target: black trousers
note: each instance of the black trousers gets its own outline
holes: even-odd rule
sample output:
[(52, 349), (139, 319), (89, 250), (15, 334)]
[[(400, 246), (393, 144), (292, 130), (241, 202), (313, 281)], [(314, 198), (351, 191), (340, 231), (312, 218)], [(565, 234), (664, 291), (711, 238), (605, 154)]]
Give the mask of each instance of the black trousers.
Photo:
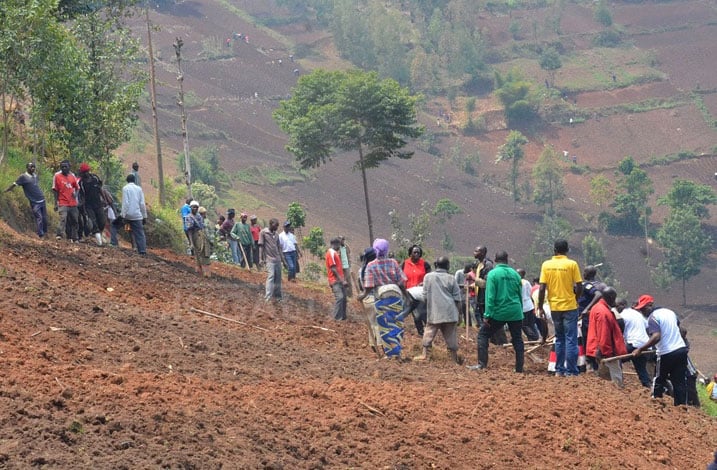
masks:
[(688, 349), (684, 347), (667, 354), (658, 356), (657, 363), (656, 372), (653, 385), (652, 396), (656, 398), (662, 397), (667, 387), (666, 382), (668, 380), (672, 383), (673, 389), (674, 405), (687, 404), (687, 357)]
[(511, 336), (511, 340), (515, 353), (515, 372), (523, 372), (524, 360), (524, 345), (522, 337), (522, 320), (514, 321), (499, 321), (491, 319), (487, 324), (483, 322), (479, 330), (477, 339), (478, 345), (478, 362), (486, 368), (488, 364), (488, 347), (489, 339), (498, 331), (503, 331), (504, 325), (507, 323)]

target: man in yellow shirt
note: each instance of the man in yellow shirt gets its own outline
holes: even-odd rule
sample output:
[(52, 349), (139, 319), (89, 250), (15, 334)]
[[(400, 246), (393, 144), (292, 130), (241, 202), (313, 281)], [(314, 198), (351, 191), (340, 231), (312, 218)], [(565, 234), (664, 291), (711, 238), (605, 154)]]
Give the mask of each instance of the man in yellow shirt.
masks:
[(567, 257), (569, 249), (567, 240), (559, 239), (554, 242), (554, 256), (542, 264), (539, 282), (538, 312), (544, 318), (543, 304), (546, 297), (546, 288), (548, 293), (548, 300), (555, 329), (556, 377), (577, 376), (579, 372), (577, 361), (579, 352), (577, 331), (578, 325), (578, 305), (577, 300), (582, 292), (582, 277), (577, 263)]

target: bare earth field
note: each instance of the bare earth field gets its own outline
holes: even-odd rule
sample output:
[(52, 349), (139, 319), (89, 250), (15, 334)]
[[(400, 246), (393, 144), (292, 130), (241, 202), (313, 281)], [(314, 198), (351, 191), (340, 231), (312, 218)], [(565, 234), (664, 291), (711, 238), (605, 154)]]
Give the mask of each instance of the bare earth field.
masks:
[[(5, 294), (0, 301), (0, 356), (4, 364), (0, 392), (0, 468), (30, 468), (556, 468), (703, 469), (717, 441), (714, 419), (693, 408), (674, 407), (665, 400), (652, 401), (631, 374), (623, 391), (591, 375), (566, 380), (548, 376), (544, 364), (527, 360), (526, 374), (512, 373), (512, 351), (491, 346), (490, 369), (480, 374), (448, 362), (440, 340), (431, 363), (379, 361), (365, 345), (365, 327), (352, 300), (350, 320), (339, 323), (329, 320), (329, 288), (302, 283), (289, 286), (284, 303), (266, 305), (260, 299), (264, 275), (226, 266), (218, 266), (214, 278), (202, 281), (193, 273), (191, 258), (150, 249), (148, 257), (139, 257), (130, 251), (36, 240), (18, 235), (4, 226), (0, 229), (1, 285)], [(418, 351), (418, 338), (410, 327), (406, 340), (408, 357)], [(461, 339), (462, 352), (473, 364), (476, 349), (472, 340)], [(192, 308), (222, 315), (242, 323), (234, 323), (195, 313)], [(533, 356), (545, 360), (548, 352), (540, 349)]]

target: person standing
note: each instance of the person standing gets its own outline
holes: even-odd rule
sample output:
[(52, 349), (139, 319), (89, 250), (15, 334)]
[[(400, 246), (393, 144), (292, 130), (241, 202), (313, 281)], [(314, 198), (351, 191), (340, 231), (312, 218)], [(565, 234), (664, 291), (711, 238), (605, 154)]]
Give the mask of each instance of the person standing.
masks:
[(82, 163), (79, 168), (80, 172), (79, 184), (83, 210), (87, 224), (87, 229), (94, 237), (98, 246), (102, 245), (102, 234), (106, 223), (104, 203), (102, 195), (102, 180), (95, 174), (91, 173), (91, 167), (86, 163)]
[[(417, 288), (422, 285), (425, 275), (431, 271), (431, 267), (429, 263), (422, 258), (423, 253), (422, 248), (418, 245), (413, 245), (408, 249), (409, 257), (400, 266), (406, 277), (405, 288), (410, 289)], [(409, 300), (411, 303), (403, 314), (412, 313), (416, 329), (419, 336), (423, 336), (426, 322), (427, 312), (425, 302), (415, 300), (413, 296), (409, 296)], [(419, 288), (419, 294), (423, 290)]]
[(605, 287), (601, 292), (602, 294), (598, 301), (592, 306), (589, 312), (590, 321), (586, 354), (597, 362), (599, 375), (603, 376), (603, 369), (607, 368), (610, 378), (615, 385), (620, 388), (624, 387), (621, 361), (602, 362), (601, 360), (627, 354), (627, 350), (623, 339), (623, 335), (616, 318), (611, 308), (615, 306), (617, 294), (613, 287)]
[(671, 381), (673, 388), (673, 397), (674, 405), (687, 404), (687, 367), (688, 348), (680, 333), (679, 322), (674, 311), (663, 307), (654, 308), (654, 297), (645, 294), (640, 296), (634, 308), (642, 313), (648, 320), (647, 331), (649, 338), (647, 342), (633, 351), (633, 357), (637, 357), (645, 350), (655, 344), (657, 352), (657, 361), (656, 372), (653, 384), (652, 398), (661, 398), (667, 388), (667, 381)]
[(67, 160), (63, 160), (60, 165), (60, 171), (55, 173), (52, 188), (55, 200), (54, 211), (59, 212), (60, 222), (56, 232), (56, 239), (60, 240), (64, 234), (72, 242), (79, 242), (79, 236), (78, 232), (79, 226), (79, 216), (77, 192), (79, 191), (79, 185), (78, 180), (74, 174), (70, 171), (70, 162)]
[[(344, 273), (351, 273), (351, 257), (350, 259), (351, 251), (349, 245), (347, 244), (344, 236), (340, 236), (339, 238), (341, 242), (339, 253), (340, 253), (342, 266)], [(346, 293), (347, 297), (352, 297), (352, 283), (350, 278), (347, 278)]]
[(521, 278), (521, 292), (523, 308), (523, 315), (524, 317), (522, 329), (529, 341), (537, 341), (540, 337), (537, 325), (537, 319), (535, 315), (535, 307), (531, 296), (532, 284), (525, 277), (526, 271), (520, 267), (517, 271)]
[(376, 313), (376, 318), (385, 355), (389, 358), (394, 358), (401, 360), (402, 343), (404, 330), (401, 314), (403, 307), (403, 299), (406, 294), (405, 286), (406, 276), (395, 259), (389, 257), (389, 242), (384, 239), (376, 239), (372, 245), (377, 257), (367, 265), (363, 281), (364, 291), (358, 298), (359, 302), (371, 294), (375, 298), (374, 306)]
[(436, 270), (426, 274), (423, 280), (423, 290), (427, 308), (427, 319), (422, 341), (423, 350), (421, 355), (414, 357), (414, 360), (421, 361), (429, 359), (433, 341), (440, 330), (447, 347), (449, 356), (456, 364), (461, 364), (462, 360), (458, 355), (457, 325), (459, 318), (459, 308), (461, 301), (461, 290), (454, 276), (449, 273), (450, 264), (448, 257), (440, 256), (435, 263)]
[(485, 310), (478, 334), (478, 364), (471, 369), (479, 370), (487, 368), (489, 356), (488, 351), (489, 340), (497, 330), (502, 330), (507, 323), (511, 336), (511, 341), (515, 355), (515, 372), (522, 373), (524, 364), (524, 345), (522, 337), (523, 310), (521, 280), (520, 276), (513, 268), (508, 265), (508, 253), (500, 250), (495, 257), (496, 266), (487, 274), (485, 290)]
[[(589, 326), (591, 309), (602, 297), (602, 290), (608, 287), (603, 282), (596, 280), (597, 270), (594, 266), (590, 265), (583, 270), (583, 286), (582, 293), (578, 300), (579, 319), (581, 332), (585, 346), (591, 341), (589, 337), (590, 331)], [(593, 371), (597, 371), (598, 367), (598, 363), (588, 355), (587, 361)]]
[(39, 185), (39, 179), (36, 173), (36, 167), (34, 162), (28, 162), (26, 165), (26, 172), (20, 175), (4, 192), (9, 192), (17, 186), (22, 186), (25, 197), (29, 200), (31, 210), (36, 223), (36, 232), (39, 238), (43, 238), (47, 232), (47, 215), (45, 195)]
[(341, 242), (341, 238), (335, 238), (330, 241), (330, 246), (325, 255), (325, 259), (328, 281), (334, 295), (335, 301), (333, 312), (334, 319), (341, 321), (346, 320), (347, 300), (347, 295), (346, 293), (348, 282), (345, 276), (348, 272), (343, 270), (340, 253)]
[(211, 277), (210, 265), (211, 247), (206, 232), (206, 222), (203, 215), (198, 201), (194, 200), (190, 202), (190, 213), (185, 219), (185, 225), (191, 241), (197, 264), (197, 272), (202, 276), (207, 277)]
[(236, 242), (241, 260), (240, 264), (243, 267), (247, 266), (251, 269), (253, 266), (253, 257), (252, 253), (253, 247), (253, 240), (250, 225), (246, 222), (248, 215), (242, 212), (240, 215), (240, 221), (235, 223), (230, 233), (230, 238)]
[(140, 255), (146, 255), (146, 239), (144, 229), (144, 225), (146, 224), (147, 216), (144, 194), (142, 189), (134, 183), (134, 175), (130, 174), (126, 178), (127, 183), (122, 190), (122, 202), (121, 215), (123, 220), (130, 225), (131, 233), (134, 241), (134, 245)]
[(577, 262), (568, 258), (569, 247), (567, 240), (559, 239), (554, 242), (554, 256), (542, 264), (539, 282), (538, 310), (541, 318), (545, 316), (543, 304), (546, 298), (546, 290), (555, 332), (556, 376), (560, 377), (569, 376), (577, 376), (579, 372), (577, 361), (579, 356), (577, 325), (578, 321), (577, 300), (582, 292), (582, 279)]
[(262, 227), (258, 224), (256, 215), (252, 215), (250, 218), (250, 229), (252, 236), (253, 240), (252, 255), (247, 254), (247, 256), (252, 256), (254, 263), (258, 270), (260, 269), (259, 264), (259, 244), (258, 246), (259, 237)]
[(235, 237), (232, 233), (236, 224), (235, 223), (235, 209), (231, 208), (227, 210), (227, 218), (220, 224), (219, 233), (221, 237), (227, 240), (230, 248), (233, 264), (240, 264), (242, 261), (238, 246), (238, 237)]
[(191, 241), (188, 231), (187, 233), (186, 218), (191, 212), (190, 202), (193, 201), (191, 197), (185, 199), (185, 204), (181, 207), (180, 212), (182, 220), (183, 230), (187, 239), (189, 245), (188, 254), (193, 254), (193, 250), (191, 246)]
[(286, 263), (288, 271), (288, 282), (296, 282), (297, 265), (300, 254), (296, 238), (291, 229), (291, 221), (285, 221), (283, 225), (284, 231), (279, 236), (280, 243), (284, 259)]
[[(626, 346), (627, 353), (630, 354), (636, 349), (648, 342), (649, 338), (647, 331), (647, 319), (639, 312), (632, 308), (623, 308), (621, 311), (619, 306), (617, 306), (624, 324), (624, 328), (623, 335)], [(652, 380), (647, 369), (647, 358), (644, 354), (640, 356), (633, 356), (631, 360), (641, 384), (645, 387), (651, 387)]]
[(361, 304), (365, 313), (368, 325), (368, 339), (369, 347), (380, 357), (382, 353), (379, 328), (376, 319), (376, 310), (374, 307), (375, 299), (372, 293), (364, 288), (364, 283), (366, 270), (369, 263), (376, 259), (376, 255), (375, 250), (371, 247), (367, 247), (361, 257), (362, 265), (358, 273), (358, 279), (357, 281), (359, 292), (357, 299)]
[(287, 264), (284, 258), (277, 230), (280, 222), (275, 218), (271, 218), (268, 226), (261, 231), (258, 242), (260, 262), (266, 267), (267, 274), (267, 278), (265, 286), (265, 302), (269, 302), (273, 298), (280, 302), (282, 298), (281, 283), (281, 273), (282, 265), (286, 266)]
[(131, 174), (134, 175), (135, 179), (135, 184), (140, 187), (141, 187), (141, 179), (139, 173), (139, 166), (138, 162), (134, 161), (132, 165), (132, 169)]

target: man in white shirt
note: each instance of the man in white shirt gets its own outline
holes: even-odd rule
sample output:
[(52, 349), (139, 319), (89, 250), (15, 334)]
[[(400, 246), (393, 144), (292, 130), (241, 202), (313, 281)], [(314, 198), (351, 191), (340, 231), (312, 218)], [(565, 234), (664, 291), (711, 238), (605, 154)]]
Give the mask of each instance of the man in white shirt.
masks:
[(296, 278), (298, 258), (300, 255), (297, 240), (292, 230), (291, 223), (289, 220), (284, 223), (284, 231), (279, 236), (279, 240), (288, 269), (288, 281), (295, 282)]
[(649, 347), (656, 345), (658, 359), (652, 394), (652, 398), (661, 398), (666, 388), (666, 381), (670, 380), (673, 386), (674, 405), (687, 404), (687, 359), (688, 349), (681, 335), (677, 315), (671, 310), (662, 307), (654, 308), (654, 298), (648, 295), (641, 295), (634, 308), (642, 313), (648, 320), (647, 331), (649, 338), (647, 342), (634, 350), (632, 354), (636, 357)]
[[(634, 350), (643, 345), (650, 339), (647, 333), (647, 319), (638, 311), (632, 308), (626, 307), (626, 301), (620, 298), (617, 303), (617, 309), (624, 324), (623, 336), (625, 341), (628, 353), (632, 353)], [(633, 357), (632, 360), (633, 365), (641, 383), (645, 387), (650, 387), (653, 382), (647, 369), (647, 356), (643, 356)]]
[(127, 183), (122, 190), (122, 204), (121, 215), (125, 222), (129, 223), (135, 247), (140, 255), (146, 255), (146, 241), (144, 229), (144, 225), (147, 219), (147, 214), (143, 190), (135, 184), (135, 175), (129, 174), (126, 178)]

